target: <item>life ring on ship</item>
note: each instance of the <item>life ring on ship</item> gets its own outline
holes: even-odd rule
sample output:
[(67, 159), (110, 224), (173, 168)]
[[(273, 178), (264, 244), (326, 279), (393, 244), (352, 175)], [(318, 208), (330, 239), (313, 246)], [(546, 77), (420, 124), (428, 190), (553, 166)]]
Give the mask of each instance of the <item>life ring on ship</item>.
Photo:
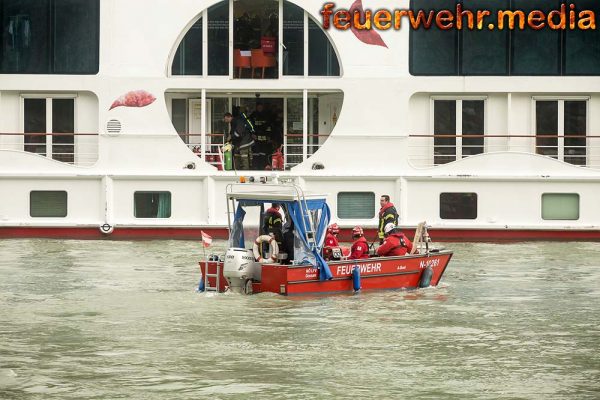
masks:
[(109, 235), (114, 231), (114, 227), (107, 223), (102, 224), (104, 225), (99, 226), (100, 231), (102, 234)]
[[(277, 241), (272, 236), (266, 235), (260, 235), (255, 241), (253, 247), (253, 254), (255, 259), (260, 263), (269, 263), (276, 262), (278, 258), (279, 254), (279, 249)], [(260, 246), (265, 242), (269, 242), (270, 257), (266, 259), (263, 258), (260, 250)]]

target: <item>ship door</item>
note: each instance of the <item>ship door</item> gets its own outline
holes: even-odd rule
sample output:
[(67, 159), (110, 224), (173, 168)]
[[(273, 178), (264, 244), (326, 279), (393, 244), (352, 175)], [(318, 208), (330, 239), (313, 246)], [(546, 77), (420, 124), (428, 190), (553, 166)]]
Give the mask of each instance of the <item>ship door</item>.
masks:
[[(190, 148), (198, 147), (198, 149), (202, 147), (202, 114), (203, 116), (202, 108), (202, 99), (189, 99), (188, 109), (189, 142)], [(207, 110), (205, 114), (207, 121), (207, 127), (211, 127), (211, 100), (207, 98), (206, 103)], [(207, 139), (205, 143), (210, 144), (210, 139)]]

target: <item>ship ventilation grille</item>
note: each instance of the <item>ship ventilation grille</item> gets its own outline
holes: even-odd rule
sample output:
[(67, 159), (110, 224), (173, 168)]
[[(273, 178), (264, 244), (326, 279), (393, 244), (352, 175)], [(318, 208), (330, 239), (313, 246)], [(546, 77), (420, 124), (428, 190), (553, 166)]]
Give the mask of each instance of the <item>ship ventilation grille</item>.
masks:
[(106, 129), (108, 133), (112, 134), (116, 134), (121, 133), (122, 126), (120, 121), (115, 119), (112, 119), (107, 122)]

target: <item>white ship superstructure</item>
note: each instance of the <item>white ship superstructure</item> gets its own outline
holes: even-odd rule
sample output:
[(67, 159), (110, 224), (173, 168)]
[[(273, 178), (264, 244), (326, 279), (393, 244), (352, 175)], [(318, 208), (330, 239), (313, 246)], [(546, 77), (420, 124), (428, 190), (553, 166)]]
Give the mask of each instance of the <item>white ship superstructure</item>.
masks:
[[(600, 239), (600, 30), (412, 30), (407, 27), (377, 32), (383, 44), (371, 44), (358, 32), (322, 27), (322, 1), (255, 0), (99, 1), (64, 2), (57, 0), (31, 1), (1, 0), (0, 7), (1, 45), (0, 71), (0, 237), (32, 236), (96, 237), (199, 237), (201, 229), (223, 236), (227, 223), (225, 186), (241, 177), (291, 179), (307, 190), (327, 194), (334, 221), (346, 228), (358, 225), (372, 229), (377, 226), (379, 195), (389, 194), (400, 214), (400, 226), (413, 227), (426, 219), (437, 239)], [(281, 144), (285, 168), (281, 171), (265, 171), (269, 158), (252, 171), (222, 170), (221, 153), (227, 127), (222, 119), (225, 112), (254, 111), (259, 103), (268, 110), (270, 150)], [(559, 9), (562, 1), (462, 0), (464, 8)], [(397, 1), (393, 8), (454, 9), (455, 0)], [(362, 1), (362, 9), (391, 9), (388, 0)], [(596, 1), (577, 2), (578, 9), (600, 10)], [(351, 9), (352, 1), (335, 3), (337, 8)]]

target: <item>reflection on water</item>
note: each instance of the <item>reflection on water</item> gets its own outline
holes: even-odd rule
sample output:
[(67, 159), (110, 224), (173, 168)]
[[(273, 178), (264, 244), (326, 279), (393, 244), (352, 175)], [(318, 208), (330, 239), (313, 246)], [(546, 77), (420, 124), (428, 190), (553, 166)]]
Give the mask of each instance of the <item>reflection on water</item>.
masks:
[[(600, 392), (600, 357), (597, 350), (600, 337), (600, 243), (447, 244), (456, 251), (440, 287), (410, 292), (394, 291), (325, 297), (284, 297), (267, 293), (253, 296), (202, 294), (194, 292), (199, 276), (196, 262), (203, 254), (199, 242), (174, 241), (126, 242), (96, 241), (0, 240), (0, 398), (15, 399), (82, 398), (349, 398), (553, 398), (596, 399)], [(223, 250), (224, 242), (216, 242), (216, 250)]]

